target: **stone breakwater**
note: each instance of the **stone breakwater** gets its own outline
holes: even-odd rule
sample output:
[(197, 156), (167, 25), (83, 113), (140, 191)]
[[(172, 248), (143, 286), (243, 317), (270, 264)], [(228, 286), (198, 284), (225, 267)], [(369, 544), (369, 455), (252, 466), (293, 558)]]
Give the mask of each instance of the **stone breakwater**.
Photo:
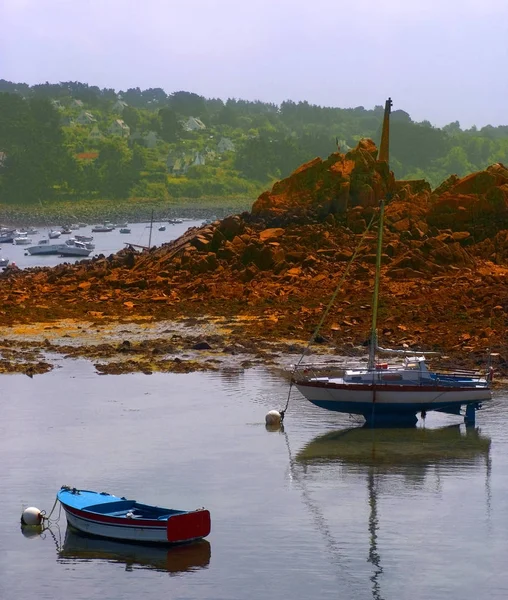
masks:
[[(221, 320), (220, 341), (203, 333), (200, 340), (189, 340), (195, 344), (202, 342), (223, 353), (225, 348), (252, 342), (265, 360), (269, 344), (281, 352), (308, 341), (373, 215), (375, 219), (380, 198), (387, 198), (378, 336), (383, 344), (441, 350), (470, 367), (483, 362), (488, 351), (500, 353), (496, 366), (502, 373), (506, 368), (507, 287), (508, 263), (508, 170), (500, 163), (462, 179), (452, 176), (433, 192), (425, 181), (396, 181), (385, 163), (376, 161), (377, 149), (371, 141), (364, 140), (352, 151), (309, 162), (259, 197), (250, 211), (192, 229), (171, 243), (140, 253), (130, 249), (73, 265), (17, 271), (7, 269), (0, 278), (1, 320), (6, 327), (55, 322), (81, 323), (82, 331), (107, 323), (184, 323), (190, 319)], [(362, 353), (369, 334), (371, 300), (377, 236), (375, 224), (363, 239), (357, 256), (313, 351), (343, 353)], [(169, 341), (162, 334), (151, 351)]]

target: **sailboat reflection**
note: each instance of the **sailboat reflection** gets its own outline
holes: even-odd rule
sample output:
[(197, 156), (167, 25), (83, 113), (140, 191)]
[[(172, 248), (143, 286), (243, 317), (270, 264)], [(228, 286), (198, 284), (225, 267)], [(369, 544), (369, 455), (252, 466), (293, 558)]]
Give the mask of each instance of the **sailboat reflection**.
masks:
[(125, 570), (144, 569), (165, 571), (172, 575), (200, 570), (208, 567), (210, 561), (211, 551), (210, 542), (203, 540), (195, 543), (182, 545), (168, 548), (94, 538), (85, 535), (67, 526), (64, 543), (58, 552), (58, 561), (76, 563), (82, 561), (99, 560), (118, 563), (125, 563)]
[[(389, 429), (357, 428), (335, 431), (316, 437), (299, 452), (292, 463), (292, 473), (303, 486), (309, 467), (339, 465), (343, 470), (366, 475), (369, 509), (368, 529), (369, 533), (369, 549), (368, 562), (372, 564), (373, 571), (370, 578), (374, 600), (381, 600), (380, 580), (383, 570), (378, 544), (379, 519), (378, 514), (378, 489), (387, 473), (396, 473), (405, 475), (409, 480), (420, 482), (428, 469), (437, 469), (441, 466), (468, 468), (482, 464), (486, 464), (488, 491), (490, 471), (490, 439), (481, 435), (479, 429), (456, 424), (448, 427), (433, 429)], [(303, 466), (303, 482), (294, 468), (298, 465)], [(311, 510), (317, 511), (314, 505)], [(306, 490), (304, 496), (308, 496)]]

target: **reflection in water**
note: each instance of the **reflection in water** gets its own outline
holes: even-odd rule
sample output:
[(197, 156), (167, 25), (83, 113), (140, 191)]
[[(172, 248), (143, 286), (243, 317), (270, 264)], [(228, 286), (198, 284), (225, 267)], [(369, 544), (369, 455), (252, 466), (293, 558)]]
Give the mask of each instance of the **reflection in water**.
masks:
[[(481, 435), (479, 429), (457, 425), (436, 429), (389, 429), (357, 428), (335, 431), (317, 437), (306, 445), (296, 456), (295, 460), (290, 459), (292, 476), (300, 482), (304, 500), (314, 517), (319, 509), (311, 501), (305, 485), (308, 466), (339, 466), (354, 473), (366, 475), (369, 507), (369, 550), (368, 561), (373, 567), (371, 578), (373, 600), (381, 600), (380, 578), (383, 573), (378, 545), (379, 520), (378, 515), (378, 484), (387, 473), (403, 473), (408, 483), (421, 482), (429, 469), (434, 468), (438, 474), (441, 465), (468, 468), (481, 464), (486, 464), (487, 478), (486, 482), (487, 498), (489, 498), (490, 452), (491, 439)], [(321, 531), (330, 543), (330, 532), (321, 514), (319, 521)], [(304, 468), (298, 474), (296, 468), (299, 464)]]
[(204, 540), (194, 543), (170, 547), (163, 547), (146, 545), (96, 538), (85, 535), (67, 526), (64, 542), (58, 553), (58, 562), (75, 564), (82, 561), (98, 560), (107, 562), (124, 563), (126, 571), (131, 571), (135, 569), (145, 569), (161, 571), (165, 571), (173, 575), (200, 570), (209, 567), (211, 552), (210, 542)]
[(380, 563), (380, 557), (377, 546), (378, 515), (377, 512), (377, 494), (375, 477), (373, 469), (369, 469), (368, 480), (369, 504), (370, 508), (369, 521), (369, 532), (370, 536), (369, 551), (369, 556), (368, 561), (374, 566), (374, 571), (370, 579), (372, 583), (372, 595), (375, 600), (381, 600), (379, 576), (383, 573), (383, 569)]

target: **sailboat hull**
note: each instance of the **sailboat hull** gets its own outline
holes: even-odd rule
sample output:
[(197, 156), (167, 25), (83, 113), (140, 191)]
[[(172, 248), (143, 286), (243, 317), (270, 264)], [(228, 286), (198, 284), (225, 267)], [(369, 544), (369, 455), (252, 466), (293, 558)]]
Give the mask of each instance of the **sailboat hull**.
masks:
[(470, 386), (452, 389), (448, 386), (420, 385), (369, 385), (342, 383), (338, 381), (323, 379), (321, 380), (296, 382), (297, 389), (314, 405), (332, 411), (362, 415), (369, 419), (374, 411), (377, 416), (395, 417), (415, 414), (422, 411), (441, 411), (460, 415), (460, 407), (464, 405), (491, 399), (491, 390), (484, 386)]

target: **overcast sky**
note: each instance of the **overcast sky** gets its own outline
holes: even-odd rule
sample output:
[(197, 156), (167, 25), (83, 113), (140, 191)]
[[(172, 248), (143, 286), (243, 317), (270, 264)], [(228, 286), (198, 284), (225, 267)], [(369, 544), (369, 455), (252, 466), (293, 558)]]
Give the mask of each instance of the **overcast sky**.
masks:
[(192, 91), (207, 97), (255, 99), (278, 103), (288, 99), (330, 106), (371, 108), (392, 96), (395, 109), (405, 109), (415, 121), (427, 119), (438, 127), (458, 119), (463, 127), (508, 124), (508, 0), (89, 0), (0, 0), (0, 78), (31, 84), (72, 80), (115, 89), (161, 87), (168, 93), (179, 90)]

